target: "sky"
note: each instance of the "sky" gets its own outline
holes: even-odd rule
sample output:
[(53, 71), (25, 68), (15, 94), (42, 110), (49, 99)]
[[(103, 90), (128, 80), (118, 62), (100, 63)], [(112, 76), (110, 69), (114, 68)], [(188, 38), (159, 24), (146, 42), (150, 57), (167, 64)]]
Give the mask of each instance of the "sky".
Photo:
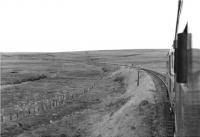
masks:
[[(172, 47), (175, 30), (176, 17), (178, 5), (178, 0), (0, 0), (0, 52), (57, 52), (72, 51), (95, 50), (126, 49), (168, 49)], [(200, 30), (199, 26), (200, 22), (199, 16), (200, 10), (200, 4), (199, 0), (184, 0), (179, 33), (182, 31), (187, 21), (189, 22), (189, 31), (193, 33), (193, 47), (200, 48), (200, 38), (198, 41), (197, 37), (200, 37)]]

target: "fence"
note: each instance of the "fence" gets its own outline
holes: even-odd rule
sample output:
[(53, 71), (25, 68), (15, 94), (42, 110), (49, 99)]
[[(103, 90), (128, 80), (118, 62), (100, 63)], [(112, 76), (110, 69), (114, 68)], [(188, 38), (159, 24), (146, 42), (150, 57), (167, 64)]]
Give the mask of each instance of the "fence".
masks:
[(53, 109), (66, 103), (67, 100), (72, 100), (86, 93), (95, 87), (95, 81), (91, 86), (80, 91), (74, 94), (66, 91), (63, 91), (63, 93), (56, 93), (54, 97), (48, 99), (44, 99), (36, 102), (31, 102), (31, 101), (27, 103), (24, 102), (20, 104), (18, 104), (13, 107), (12, 107), (5, 109), (1, 109), (1, 123), (3, 123), (15, 121), (21, 119), (25, 117), (29, 117), (34, 115), (38, 115), (49, 110)]

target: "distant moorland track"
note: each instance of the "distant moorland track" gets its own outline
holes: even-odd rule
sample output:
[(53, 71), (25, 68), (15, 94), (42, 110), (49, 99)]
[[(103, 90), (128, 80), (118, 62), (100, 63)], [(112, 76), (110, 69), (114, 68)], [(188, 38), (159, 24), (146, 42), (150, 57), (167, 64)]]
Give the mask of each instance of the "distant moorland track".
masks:
[(148, 73), (152, 78), (154, 82), (155, 86), (158, 92), (159, 91), (160, 91), (162, 96), (163, 111), (160, 112), (163, 113), (164, 117), (163, 126), (166, 128), (165, 135), (163, 135), (161, 136), (168, 137), (173, 137), (174, 135), (175, 122), (174, 121), (174, 114), (171, 110), (170, 107), (171, 109), (170, 102), (168, 92), (168, 88), (166, 82), (166, 77), (163, 75), (159, 73), (152, 70), (141, 68), (139, 69), (142, 70)]

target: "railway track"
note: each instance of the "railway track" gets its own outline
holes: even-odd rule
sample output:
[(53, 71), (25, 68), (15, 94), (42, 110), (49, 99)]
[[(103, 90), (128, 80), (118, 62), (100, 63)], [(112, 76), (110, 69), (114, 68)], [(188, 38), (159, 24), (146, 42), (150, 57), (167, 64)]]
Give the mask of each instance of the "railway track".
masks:
[(161, 81), (162, 81), (162, 85), (164, 85), (166, 89), (166, 92), (165, 92), (167, 96), (167, 97), (169, 101), (169, 97), (168, 86), (166, 83), (167, 83), (166, 78), (167, 77), (162, 74), (152, 70), (141, 68), (140, 69), (147, 72), (151, 74), (155, 77)]
[(174, 137), (174, 131), (175, 127), (174, 114), (172, 111), (169, 98), (168, 92), (168, 88), (166, 83), (166, 79), (165, 76), (159, 73), (152, 70), (141, 68), (139, 69), (142, 70), (146, 72), (152, 77), (156, 87), (157, 91), (160, 91), (162, 96), (162, 97), (163, 110), (160, 112), (164, 115), (163, 126), (164, 126), (166, 130), (165, 129), (165, 133), (164, 137)]

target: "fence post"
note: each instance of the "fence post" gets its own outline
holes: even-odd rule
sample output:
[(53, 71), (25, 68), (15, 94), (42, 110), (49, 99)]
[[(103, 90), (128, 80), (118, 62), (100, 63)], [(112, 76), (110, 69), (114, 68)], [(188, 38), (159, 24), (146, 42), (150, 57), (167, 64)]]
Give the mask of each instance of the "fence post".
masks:
[(1, 117), (1, 122), (4, 123), (4, 118), (2, 114)]
[(139, 78), (140, 79), (139, 75), (140, 76), (139, 72), (140, 74), (140, 69), (138, 67), (138, 75), (137, 82), (137, 86), (139, 86), (139, 80), (140, 82)]

